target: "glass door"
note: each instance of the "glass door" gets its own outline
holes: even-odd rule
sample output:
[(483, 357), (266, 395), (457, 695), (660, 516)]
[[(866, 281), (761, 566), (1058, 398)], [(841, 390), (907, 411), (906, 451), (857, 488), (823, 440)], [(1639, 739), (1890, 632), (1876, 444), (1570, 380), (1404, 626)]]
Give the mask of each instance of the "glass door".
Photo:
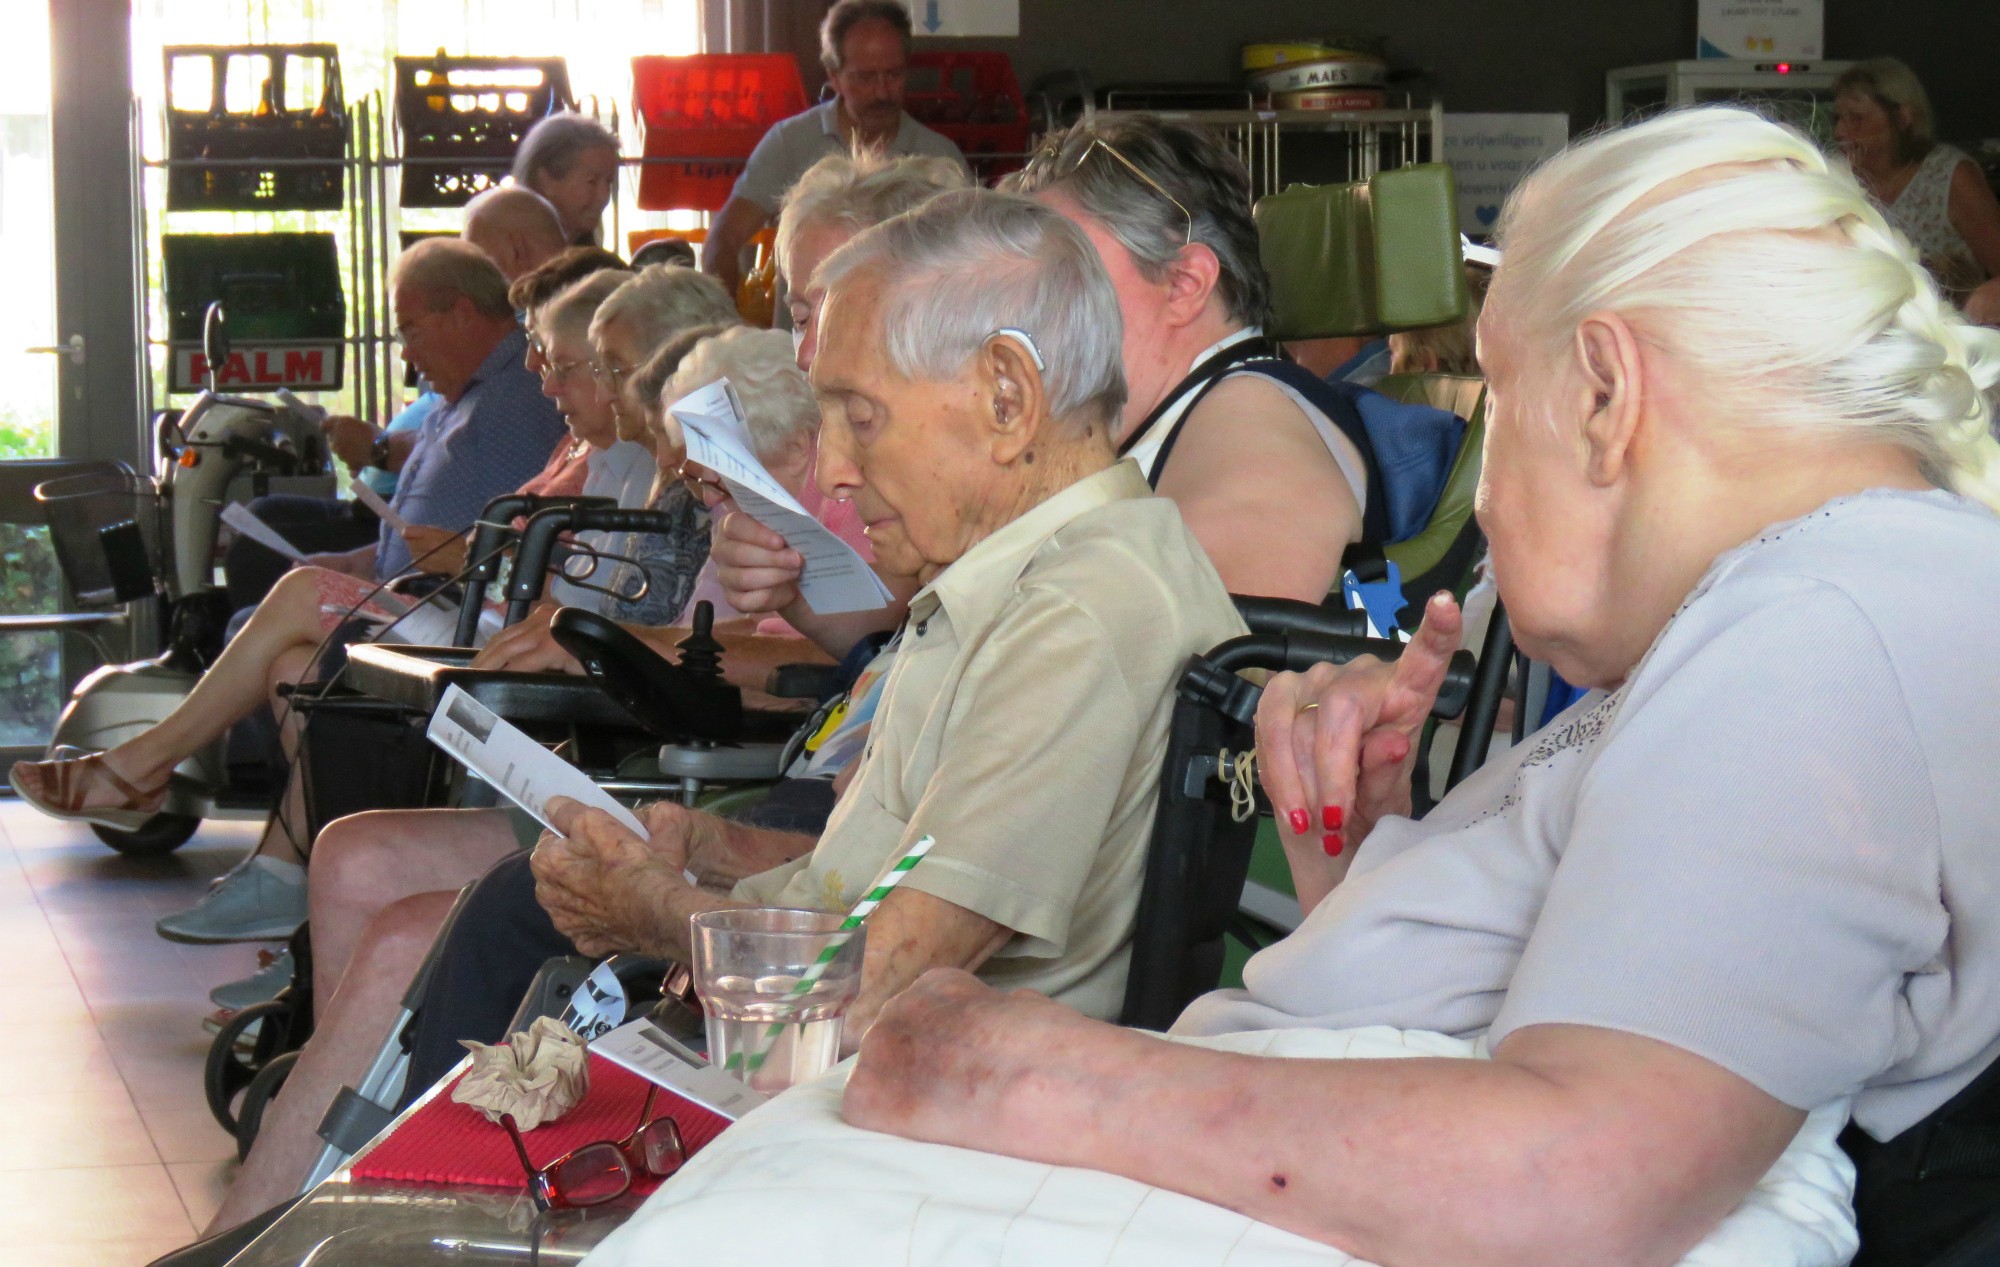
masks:
[[(51, 135), (49, 5), (44, 2), (9, 5), (9, 37), (0, 51), (0, 277), (7, 278), (7, 302), (0, 305), (0, 462), (55, 454), (59, 363), (72, 353), (58, 342), (55, 307)], [(63, 695), (59, 634), (0, 634), (0, 749), (45, 745)], [(57, 611), (62, 589), (44, 528), (0, 523), (0, 614), (16, 615)]]

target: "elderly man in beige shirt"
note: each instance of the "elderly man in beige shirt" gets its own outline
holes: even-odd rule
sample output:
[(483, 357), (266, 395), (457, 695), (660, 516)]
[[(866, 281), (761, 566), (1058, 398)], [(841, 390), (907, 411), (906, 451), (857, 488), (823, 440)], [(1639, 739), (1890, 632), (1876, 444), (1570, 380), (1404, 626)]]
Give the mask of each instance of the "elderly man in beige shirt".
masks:
[(1098, 1017), (1114, 1018), (1120, 1003), (1176, 678), (1186, 658), (1244, 630), (1221, 581), (1170, 501), (1153, 496), (1134, 465), (1116, 460), (1110, 435), (1124, 400), (1117, 299), (1090, 243), (1062, 217), (1021, 197), (972, 190), (951, 194), (860, 236), (821, 266), (827, 292), (813, 380), (825, 413), (817, 478), (828, 495), (854, 499), (884, 566), (922, 579), (860, 766), (819, 839), (747, 827), (666, 803), (646, 809), (647, 841), (570, 802), (551, 805), (564, 836), (545, 835), (534, 855), (537, 895), (557, 926), (587, 954), (633, 949), (684, 957), (693, 913), (746, 903), (845, 909), (920, 836), (935, 837), (933, 851), (872, 917), (862, 989), (845, 1036), (852, 1047), (885, 1001), (934, 966), (968, 967), (995, 984), (1037, 989)]

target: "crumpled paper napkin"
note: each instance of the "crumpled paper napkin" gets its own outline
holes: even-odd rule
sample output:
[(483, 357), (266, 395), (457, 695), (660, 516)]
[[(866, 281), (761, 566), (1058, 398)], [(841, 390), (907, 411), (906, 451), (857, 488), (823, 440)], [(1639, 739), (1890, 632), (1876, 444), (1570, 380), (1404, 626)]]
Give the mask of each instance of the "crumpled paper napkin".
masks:
[(511, 1115), (521, 1131), (530, 1131), (544, 1123), (556, 1120), (582, 1100), (588, 1089), (587, 1047), (583, 1039), (554, 1017), (538, 1017), (526, 1032), (515, 1032), (503, 1044), (489, 1045), (467, 1040), (460, 1041), (472, 1054), (472, 1066), (453, 1089), (451, 1100), (479, 1110), (496, 1125), (503, 1115)]

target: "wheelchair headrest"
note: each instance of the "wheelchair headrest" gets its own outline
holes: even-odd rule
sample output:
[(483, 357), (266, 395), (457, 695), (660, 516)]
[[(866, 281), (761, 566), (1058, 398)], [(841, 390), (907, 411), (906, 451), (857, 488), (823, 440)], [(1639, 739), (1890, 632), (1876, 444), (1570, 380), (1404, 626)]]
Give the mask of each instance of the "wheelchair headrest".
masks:
[(1254, 209), (1262, 261), (1271, 281), (1274, 314), (1267, 333), (1282, 340), (1363, 335), (1449, 324), (1464, 319), (1469, 303), (1457, 224), (1456, 193), (1450, 169), (1443, 164), (1416, 164), (1377, 174), (1367, 182), (1324, 186), (1294, 185), (1259, 200)]

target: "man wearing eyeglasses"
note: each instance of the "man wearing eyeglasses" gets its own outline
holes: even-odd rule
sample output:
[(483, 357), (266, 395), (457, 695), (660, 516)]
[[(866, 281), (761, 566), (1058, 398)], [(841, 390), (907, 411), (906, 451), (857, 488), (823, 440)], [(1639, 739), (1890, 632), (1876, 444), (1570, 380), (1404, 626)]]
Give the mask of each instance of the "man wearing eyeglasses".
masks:
[(910, 14), (898, 0), (837, 0), (820, 27), (821, 58), (835, 96), (824, 103), (774, 125), (759, 142), (728, 200), (713, 222), (705, 245), (703, 267), (734, 295), (741, 280), (740, 252), (753, 236), (771, 222), (785, 193), (809, 167), (828, 154), (873, 149), (896, 155), (947, 157), (964, 166), (964, 156), (953, 142), (914, 120), (903, 109), (906, 69), (912, 32)]
[[(419, 241), (399, 257), (392, 273), (392, 308), (404, 356), (444, 402), (423, 423), (391, 504), (407, 522), (465, 531), (489, 499), (518, 487), (541, 470), (566, 432), (561, 416), (525, 363), (526, 339), (507, 297), (505, 276), (478, 248), (454, 238)], [(412, 555), (404, 539), (385, 525), (377, 543), (349, 553), (312, 556), (311, 563), (381, 580), (409, 569)]]

